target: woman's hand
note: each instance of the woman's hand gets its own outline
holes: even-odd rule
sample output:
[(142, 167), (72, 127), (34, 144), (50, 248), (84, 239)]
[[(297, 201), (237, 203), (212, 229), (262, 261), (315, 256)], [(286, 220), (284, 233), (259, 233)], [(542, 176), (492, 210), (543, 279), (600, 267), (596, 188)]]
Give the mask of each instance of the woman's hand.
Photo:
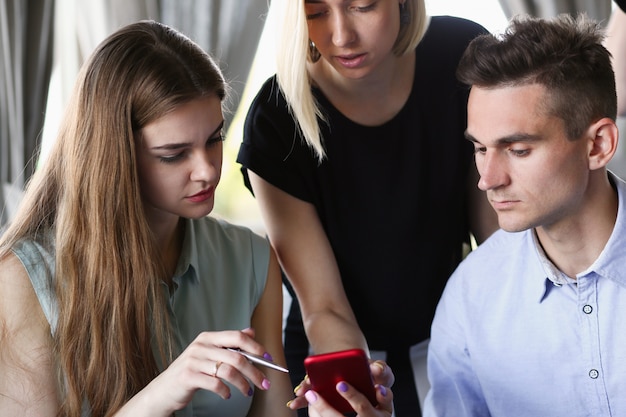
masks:
[[(391, 391), (387, 388), (392, 386), (395, 380), (395, 377), (390, 367), (382, 360), (370, 361), (370, 369), (374, 383), (377, 385), (377, 398), (380, 397), (379, 392), (381, 390)], [(311, 383), (308, 377), (304, 377), (306, 378), (293, 390), (297, 397), (288, 404), (291, 409), (296, 409), (306, 407), (310, 402), (304, 397), (308, 391), (312, 389)], [(352, 389), (353, 393), (356, 390)], [(314, 394), (318, 397), (317, 393)]]
[(150, 408), (155, 411), (154, 415), (168, 415), (177, 410), (184, 408), (198, 389), (202, 389), (213, 392), (226, 400), (231, 396), (230, 388), (224, 381), (229, 382), (247, 396), (252, 396), (254, 391), (248, 380), (261, 390), (268, 390), (271, 384), (264, 374), (243, 356), (225, 349), (227, 347), (236, 348), (259, 355), (269, 357), (263, 346), (254, 340), (254, 332), (251, 328), (240, 331), (203, 332), (159, 375), (136, 396), (141, 398), (130, 401), (126, 406), (134, 407), (131, 403), (150, 404)]
[[(339, 382), (336, 386), (337, 392), (348, 401), (359, 417), (388, 417), (392, 415), (393, 409), (393, 395), (390, 389), (386, 388), (382, 385), (376, 385), (376, 398), (378, 402), (378, 406), (373, 406), (367, 398), (349, 384), (345, 382)], [(309, 417), (340, 417), (344, 415), (333, 408), (320, 396), (314, 390), (308, 390), (304, 396), (309, 405)]]

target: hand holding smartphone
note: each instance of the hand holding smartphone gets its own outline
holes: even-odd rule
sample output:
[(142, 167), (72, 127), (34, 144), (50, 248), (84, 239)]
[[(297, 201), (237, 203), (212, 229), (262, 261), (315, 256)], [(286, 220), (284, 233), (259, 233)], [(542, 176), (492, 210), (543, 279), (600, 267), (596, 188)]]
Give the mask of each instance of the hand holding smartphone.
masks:
[(362, 349), (352, 349), (342, 351), (313, 355), (305, 358), (304, 364), (313, 390), (317, 392), (332, 406), (338, 411), (344, 414), (354, 412), (353, 408), (336, 390), (337, 383), (345, 381), (366, 396), (373, 405), (377, 405), (376, 392), (370, 371), (368, 357)]

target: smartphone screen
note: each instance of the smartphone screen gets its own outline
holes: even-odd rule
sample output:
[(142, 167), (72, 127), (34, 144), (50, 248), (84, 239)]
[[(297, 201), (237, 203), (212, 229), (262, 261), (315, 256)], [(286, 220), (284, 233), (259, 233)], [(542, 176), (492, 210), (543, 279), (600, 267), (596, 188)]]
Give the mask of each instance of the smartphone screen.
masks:
[(375, 389), (370, 371), (368, 357), (362, 349), (351, 349), (349, 350), (313, 355), (305, 358), (304, 365), (313, 388), (318, 393), (339, 412), (346, 414), (354, 411), (350, 405), (336, 390), (336, 384), (342, 381), (347, 382), (367, 397), (373, 405), (377, 404)]

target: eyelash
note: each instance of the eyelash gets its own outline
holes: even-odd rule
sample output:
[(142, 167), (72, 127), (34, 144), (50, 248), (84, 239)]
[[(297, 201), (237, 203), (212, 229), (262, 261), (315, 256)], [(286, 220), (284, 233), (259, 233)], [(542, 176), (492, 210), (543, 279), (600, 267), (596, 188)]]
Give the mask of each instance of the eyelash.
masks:
[[(514, 156), (518, 157), (522, 157), (526, 156), (530, 153), (530, 149), (509, 149), (509, 153), (510, 151)], [(480, 147), (482, 148), (475, 148), (474, 151), (475, 154), (483, 154), (486, 152), (486, 148)]]
[(517, 157), (522, 157), (527, 155), (530, 151), (527, 149), (510, 149), (510, 152), (514, 154)]
[[(376, 7), (376, 3), (372, 3), (372, 4), (365, 6), (358, 6), (353, 8), (355, 12), (363, 13), (368, 12), (372, 10)], [(320, 13), (307, 14), (306, 17), (307, 20), (311, 20), (316, 19), (321, 17), (326, 13), (324, 12), (318, 12)]]
[[(159, 161), (166, 164), (171, 164), (175, 163), (184, 158), (186, 152), (184, 151), (172, 156), (163, 156), (159, 157)], [(211, 138), (206, 142), (206, 147), (209, 148), (216, 144), (225, 140), (225, 136), (221, 133), (216, 137)]]

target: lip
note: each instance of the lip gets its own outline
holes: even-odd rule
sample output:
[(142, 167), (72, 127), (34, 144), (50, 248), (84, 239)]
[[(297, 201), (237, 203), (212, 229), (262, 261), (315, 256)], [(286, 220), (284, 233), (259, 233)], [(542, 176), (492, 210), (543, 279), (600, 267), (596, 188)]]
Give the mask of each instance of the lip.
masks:
[(491, 204), (494, 209), (497, 210), (505, 210), (512, 209), (514, 205), (515, 205), (520, 201), (514, 200), (491, 200)]
[(366, 56), (365, 52), (360, 54), (354, 54), (336, 55), (335, 57), (336, 61), (340, 63), (343, 67), (351, 69), (359, 67), (365, 60)]
[(205, 201), (211, 198), (214, 194), (214, 189), (215, 188), (211, 187), (204, 190), (203, 190), (191, 196), (186, 197), (186, 199), (194, 203), (200, 203)]

